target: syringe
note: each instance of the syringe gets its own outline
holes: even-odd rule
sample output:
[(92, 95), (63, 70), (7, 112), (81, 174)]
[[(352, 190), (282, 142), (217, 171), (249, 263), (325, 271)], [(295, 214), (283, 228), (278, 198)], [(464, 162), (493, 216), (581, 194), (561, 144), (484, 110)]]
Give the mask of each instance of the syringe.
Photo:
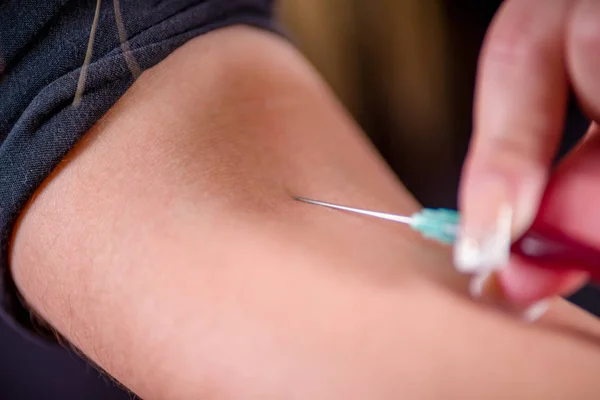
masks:
[(401, 223), (408, 225), (414, 230), (419, 232), (425, 237), (446, 244), (453, 244), (457, 237), (459, 221), (459, 213), (454, 210), (442, 208), (437, 209), (425, 208), (409, 216), (399, 215), (344, 206), (326, 202), (300, 197), (295, 197), (296, 200), (312, 204), (373, 217)]
[[(510, 248), (510, 253), (527, 260), (538, 266), (559, 270), (576, 270), (588, 273), (591, 280), (600, 285), (600, 250), (580, 242), (536, 219), (531, 228), (513, 243)], [(453, 244), (458, 237), (460, 216), (457, 211), (449, 209), (433, 209), (425, 208), (409, 216), (375, 211), (351, 207), (300, 197), (295, 197), (295, 199), (303, 202), (378, 218), (405, 224), (419, 232), (425, 237), (446, 244)]]

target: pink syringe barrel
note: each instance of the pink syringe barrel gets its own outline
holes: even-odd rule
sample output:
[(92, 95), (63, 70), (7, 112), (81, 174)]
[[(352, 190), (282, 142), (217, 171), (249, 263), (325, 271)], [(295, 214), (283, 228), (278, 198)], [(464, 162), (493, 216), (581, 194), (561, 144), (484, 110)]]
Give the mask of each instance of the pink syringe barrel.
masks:
[(511, 250), (512, 253), (541, 267), (559, 270), (577, 270), (587, 273), (592, 281), (597, 284), (600, 284), (600, 250), (584, 244), (563, 233), (557, 231), (544, 224), (539, 223), (535, 223), (532, 228), (528, 231), (512, 245)]

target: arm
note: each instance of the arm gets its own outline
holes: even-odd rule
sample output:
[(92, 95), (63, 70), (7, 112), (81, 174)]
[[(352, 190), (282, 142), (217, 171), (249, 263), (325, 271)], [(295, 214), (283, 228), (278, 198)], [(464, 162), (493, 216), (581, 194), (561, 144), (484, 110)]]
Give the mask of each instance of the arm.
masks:
[[(247, 28), (232, 28), (201, 36), (146, 73), (74, 151), (38, 193), (18, 224), (11, 251), (14, 278), (30, 306), (101, 367), (143, 398), (345, 398), (487, 398), (500, 392), (506, 398), (558, 397), (585, 398), (600, 390), (595, 374), (600, 366), (600, 349), (581, 337), (551, 328), (527, 327), (469, 302), (464, 280), (453, 274), (447, 250), (419, 239), (401, 226), (312, 207), (290, 200), (293, 193), (375, 208), (409, 213), (418, 207), (317, 78), (296, 53), (279, 39)], [(594, 335), (600, 332), (595, 322), (585, 314), (563, 312), (560, 305), (547, 316), (547, 321)]]

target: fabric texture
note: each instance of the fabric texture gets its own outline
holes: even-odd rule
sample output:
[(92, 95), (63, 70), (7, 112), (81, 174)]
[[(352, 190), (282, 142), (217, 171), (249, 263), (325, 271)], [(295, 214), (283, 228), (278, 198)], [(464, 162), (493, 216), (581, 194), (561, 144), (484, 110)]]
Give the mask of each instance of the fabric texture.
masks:
[[(135, 81), (121, 50), (112, 0), (104, 0), (101, 5), (92, 61), (89, 67), (85, 92), (81, 104), (75, 108), (72, 104), (85, 54), (96, 7), (96, 0), (13, 0), (0, 3), (0, 319), (33, 338), (50, 332), (33, 324), (29, 311), (23, 306), (11, 277), (8, 260), (8, 248), (13, 226), (32, 194), (85, 133), (107, 112)], [(226, 26), (244, 24), (277, 31), (271, 20), (272, 0), (120, 0), (120, 8), (132, 55), (143, 70), (154, 66), (187, 41), (201, 34)]]

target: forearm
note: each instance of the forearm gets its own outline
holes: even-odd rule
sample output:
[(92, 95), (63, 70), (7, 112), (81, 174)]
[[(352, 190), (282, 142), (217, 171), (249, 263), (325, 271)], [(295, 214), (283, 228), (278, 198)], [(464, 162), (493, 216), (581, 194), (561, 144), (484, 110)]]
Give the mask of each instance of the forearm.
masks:
[[(483, 398), (500, 389), (509, 396), (534, 394), (539, 375), (546, 380), (577, 370), (577, 374), (541, 393), (586, 395), (593, 391), (599, 351), (589, 343), (563, 334), (543, 333), (519, 325), (474, 305), (464, 294), (464, 280), (453, 274), (446, 249), (426, 244), (402, 226), (329, 212), (292, 201), (293, 193), (403, 213), (414, 211), (417, 206), (304, 62), (281, 40), (242, 27), (213, 33), (195, 40), (144, 75), (41, 189), (18, 226), (13, 245), (12, 265), (15, 279), (30, 305), (95, 362), (144, 398), (396, 398), (400, 396), (438, 398), (442, 393)], [(533, 384), (533, 389), (497, 386), (518, 376)], [(513, 364), (529, 341), (537, 343), (519, 368)], [(552, 351), (557, 346), (569, 352)]]

